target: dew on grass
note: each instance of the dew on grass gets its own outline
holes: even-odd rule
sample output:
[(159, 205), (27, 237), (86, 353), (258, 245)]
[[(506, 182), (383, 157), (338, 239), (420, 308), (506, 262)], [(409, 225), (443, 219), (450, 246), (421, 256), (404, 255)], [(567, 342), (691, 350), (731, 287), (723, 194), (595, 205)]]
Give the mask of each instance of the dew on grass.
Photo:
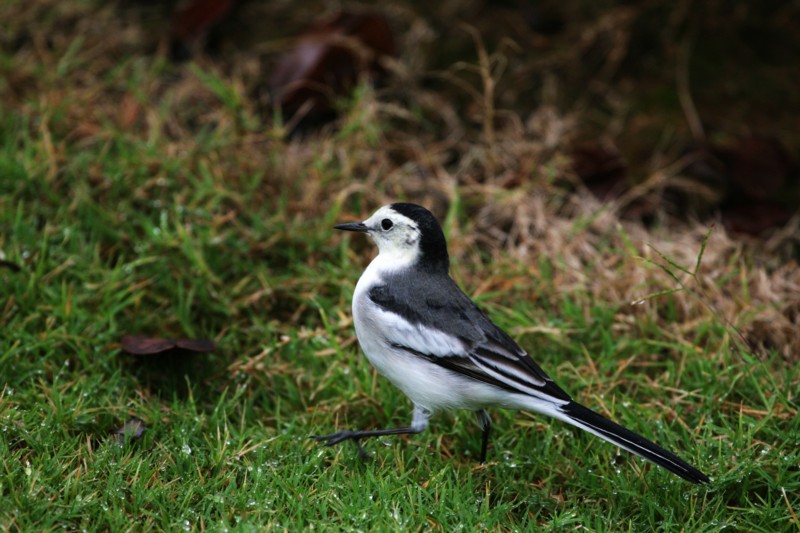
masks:
[(402, 527), (405, 521), (401, 518), (397, 509), (396, 508), (392, 510), (391, 515), (396, 524)]
[(184, 520), (181, 526), (184, 531), (190, 531), (191, 529), (191, 524), (189, 520)]
[(190, 446), (187, 444), (183, 444), (181, 451), (184, 455), (190, 455), (192, 454), (192, 450)]

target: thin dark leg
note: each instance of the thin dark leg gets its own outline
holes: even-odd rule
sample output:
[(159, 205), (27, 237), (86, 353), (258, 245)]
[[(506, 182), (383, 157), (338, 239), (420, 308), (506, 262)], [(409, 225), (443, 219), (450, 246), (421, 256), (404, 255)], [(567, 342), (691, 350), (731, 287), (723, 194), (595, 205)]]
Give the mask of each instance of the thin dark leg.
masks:
[(482, 440), (482, 444), (480, 461), (481, 465), (486, 463), (488, 446), (491, 430), (491, 424), (487, 424), (487, 426), (483, 429)]
[(488, 445), (491, 431), (491, 418), (486, 410), (481, 410), (477, 412), (478, 422), (482, 429), (482, 443), (480, 461), (481, 464), (485, 464), (487, 456)]
[(411, 426), (405, 427), (362, 431), (346, 430), (322, 436), (311, 436), (316, 440), (323, 443), (328, 446), (332, 446), (347, 440), (351, 440), (357, 448), (360, 455), (364, 458), (369, 458), (371, 457), (359, 443), (360, 439), (386, 435), (417, 434), (422, 432), (427, 428), (429, 419), (433, 411), (415, 404)]
[(360, 439), (387, 435), (416, 434), (423, 431), (425, 427), (402, 427), (396, 428), (360, 431), (346, 430), (322, 436), (312, 436), (311, 438), (323, 443), (327, 446), (332, 446), (351, 439), (356, 446), (360, 455), (365, 458), (371, 457), (367, 451), (363, 448), (359, 442)]

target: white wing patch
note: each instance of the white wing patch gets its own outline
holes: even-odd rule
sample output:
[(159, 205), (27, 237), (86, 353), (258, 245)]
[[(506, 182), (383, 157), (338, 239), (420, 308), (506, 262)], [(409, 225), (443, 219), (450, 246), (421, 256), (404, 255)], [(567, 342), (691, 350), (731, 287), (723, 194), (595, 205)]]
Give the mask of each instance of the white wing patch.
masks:
[(412, 324), (397, 314), (381, 309), (376, 306), (373, 311), (380, 316), (375, 318), (381, 325), (380, 330), (389, 344), (404, 346), (423, 354), (438, 357), (447, 357), (458, 356), (465, 357), (469, 355), (462, 341), (455, 337), (439, 330), (426, 327), (420, 324)]

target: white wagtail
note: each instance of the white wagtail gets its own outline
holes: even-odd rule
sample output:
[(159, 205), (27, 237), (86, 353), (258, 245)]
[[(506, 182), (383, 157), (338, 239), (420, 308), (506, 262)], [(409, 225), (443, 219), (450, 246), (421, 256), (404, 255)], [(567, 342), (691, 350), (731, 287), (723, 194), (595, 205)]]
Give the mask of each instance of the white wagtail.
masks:
[(358, 441), (373, 436), (420, 433), (427, 428), (431, 415), (440, 410), (465, 409), (475, 411), (483, 432), (481, 462), (485, 463), (491, 423), (486, 408), (494, 406), (532, 411), (551, 416), (583, 429), (633, 453), (641, 456), (691, 482), (699, 484), (710, 481), (707, 476), (672, 453), (572, 400), (511, 337), (497, 326), (466, 296), (449, 276), (449, 258), (444, 235), (438, 222), (428, 210), (416, 204), (395, 203), (381, 208), (365, 221), (335, 225), (337, 229), (367, 233), (377, 244), (380, 253), (369, 265), (358, 281), (353, 298), (352, 309), (356, 333), (361, 346), (371, 364), (412, 400), (414, 406), (412, 424), (407, 427), (361, 431), (343, 431), (314, 438), (331, 446), (352, 439), (362, 455), (367, 455)]

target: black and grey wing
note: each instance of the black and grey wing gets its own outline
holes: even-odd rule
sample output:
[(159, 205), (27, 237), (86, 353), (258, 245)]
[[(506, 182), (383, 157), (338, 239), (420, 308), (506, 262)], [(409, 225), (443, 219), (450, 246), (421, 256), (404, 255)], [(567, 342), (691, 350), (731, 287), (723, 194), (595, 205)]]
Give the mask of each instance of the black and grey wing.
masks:
[[(394, 321), (394, 326), (384, 332), (387, 342), (454, 372), (514, 393), (532, 396), (550, 402), (564, 403), (571, 399), (514, 340), (492, 322), (448, 277), (428, 286), (400, 294), (388, 284), (377, 285), (369, 291), (368, 296), (383, 312), (393, 314), (402, 319)], [(409, 287), (412, 279), (399, 286)]]

